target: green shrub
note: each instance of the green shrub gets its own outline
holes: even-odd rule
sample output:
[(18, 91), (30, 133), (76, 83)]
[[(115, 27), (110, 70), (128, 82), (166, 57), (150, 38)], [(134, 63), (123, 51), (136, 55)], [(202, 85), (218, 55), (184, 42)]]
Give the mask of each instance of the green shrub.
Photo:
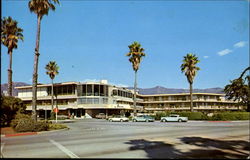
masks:
[(55, 112), (51, 112), (49, 120), (50, 119), (51, 120), (55, 120), (56, 118), (56, 113)]
[(134, 118), (131, 116), (127, 117), (129, 118), (129, 122), (130, 121)]
[(221, 121), (230, 120), (249, 120), (250, 118), (250, 113), (248, 112), (219, 112), (221, 113), (217, 113), (212, 116), (211, 120), (223, 120)]
[(49, 131), (50, 130), (54, 130), (61, 129), (68, 128), (66, 125), (62, 124), (54, 123), (50, 123), (48, 126)]
[(49, 125), (48, 122), (44, 121), (39, 121), (35, 123), (34, 124), (34, 130), (38, 132), (41, 131), (47, 131), (49, 129)]
[(36, 122), (31, 118), (32, 117), (26, 114), (18, 113), (15, 117), (15, 119), (11, 121), (11, 126), (15, 131), (20, 132), (29, 132), (40, 131), (44, 131), (48, 130), (48, 122), (44, 121), (40, 121)]
[(17, 124), (18, 126), (19, 121), (23, 119), (29, 121), (27, 120), (32, 121), (33, 121), (29, 115), (20, 113), (21, 112), (18, 112), (15, 117), (11, 122), (11, 124), (10, 124), (12, 128), (16, 128)]
[(184, 117), (188, 117), (189, 120), (203, 120), (207, 119), (207, 116), (201, 112), (182, 112), (178, 113), (179, 115)]
[(26, 107), (23, 103), (21, 99), (9, 96), (1, 96), (0, 100), (1, 102), (1, 108), (0, 121), (0, 125), (3, 126), (10, 126), (11, 121), (15, 118), (15, 116), (17, 113), (18, 112), (24, 113), (26, 108)]
[(162, 116), (163, 117), (164, 117), (168, 115), (168, 112), (156, 112), (156, 114), (154, 115), (150, 115), (154, 118), (156, 119), (154, 120), (160, 120)]

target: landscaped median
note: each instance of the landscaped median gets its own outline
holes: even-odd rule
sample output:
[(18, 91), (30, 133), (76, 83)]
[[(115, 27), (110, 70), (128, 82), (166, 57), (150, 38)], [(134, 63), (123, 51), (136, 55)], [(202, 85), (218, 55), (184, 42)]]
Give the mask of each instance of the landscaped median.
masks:
[(61, 130), (65, 129), (69, 129), (66, 125), (58, 123), (54, 123), (48, 122), (48, 128), (44, 130), (40, 130), (38, 131), (34, 130), (30, 130), (19, 132), (14, 129), (11, 127), (9, 127), (1, 128), (1, 137), (12, 137), (17, 136), (34, 135), (39, 134), (51, 131)]
[(5, 136), (6, 137), (18, 136), (27, 135), (32, 135), (40, 133), (44, 131), (48, 131), (64, 129), (68, 129), (68, 128), (65, 124), (57, 123), (52, 123), (52, 121), (46, 121), (42, 120), (35, 122), (34, 119), (33, 121), (29, 115), (18, 113), (15, 118), (15, 119), (11, 121), (11, 127), (1, 128), (1, 137)]

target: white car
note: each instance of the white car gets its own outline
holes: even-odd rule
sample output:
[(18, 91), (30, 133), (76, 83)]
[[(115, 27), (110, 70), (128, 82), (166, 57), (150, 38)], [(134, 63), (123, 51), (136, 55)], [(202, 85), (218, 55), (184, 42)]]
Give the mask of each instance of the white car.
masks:
[(166, 117), (161, 117), (161, 122), (187, 122), (188, 121), (188, 117), (182, 117), (176, 114), (172, 114)]
[(129, 119), (129, 118), (122, 116), (114, 116), (116, 117), (109, 118), (108, 121), (113, 122), (126, 122), (127, 121), (128, 123)]

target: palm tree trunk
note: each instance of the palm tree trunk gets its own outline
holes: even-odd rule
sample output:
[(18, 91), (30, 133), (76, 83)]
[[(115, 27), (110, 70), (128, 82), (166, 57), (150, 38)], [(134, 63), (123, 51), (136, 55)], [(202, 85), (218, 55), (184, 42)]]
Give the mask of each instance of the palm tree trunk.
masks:
[(193, 93), (192, 83), (190, 83), (190, 111), (193, 112), (193, 98), (192, 91)]
[(52, 94), (51, 103), (52, 104), (51, 113), (53, 111), (54, 107), (53, 108), (54, 102), (54, 91), (53, 82), (53, 78), (52, 80), (52, 91), (51, 96)]
[(12, 51), (9, 51), (9, 62), (8, 77), (8, 96), (12, 96)]
[(133, 103), (134, 109), (134, 116), (136, 116), (136, 96), (137, 82), (137, 71), (135, 71), (135, 75), (134, 88), (134, 99)]
[(36, 44), (35, 52), (34, 63), (33, 77), (32, 94), (32, 119), (36, 121), (37, 121), (37, 115), (36, 111), (37, 107), (36, 100), (37, 102), (37, 86), (38, 72), (37, 74), (38, 70), (38, 66), (39, 54), (39, 50), (40, 34), (40, 30), (41, 16), (37, 16), (37, 27)]

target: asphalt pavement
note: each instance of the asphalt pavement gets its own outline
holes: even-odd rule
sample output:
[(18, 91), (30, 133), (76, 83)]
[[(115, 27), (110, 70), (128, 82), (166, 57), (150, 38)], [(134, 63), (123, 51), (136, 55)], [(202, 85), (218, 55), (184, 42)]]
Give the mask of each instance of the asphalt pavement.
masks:
[(164, 123), (159, 121), (153, 122), (109, 122), (105, 120), (95, 119), (85, 119), (83, 120), (76, 120), (65, 124), (71, 129), (56, 131), (44, 132), (34, 135), (30, 135), (11, 137), (1, 137), (1, 157), (6, 158), (169, 158), (202, 158), (245, 159), (250, 155), (249, 132), (249, 121), (232, 121), (222, 122), (196, 121)]

